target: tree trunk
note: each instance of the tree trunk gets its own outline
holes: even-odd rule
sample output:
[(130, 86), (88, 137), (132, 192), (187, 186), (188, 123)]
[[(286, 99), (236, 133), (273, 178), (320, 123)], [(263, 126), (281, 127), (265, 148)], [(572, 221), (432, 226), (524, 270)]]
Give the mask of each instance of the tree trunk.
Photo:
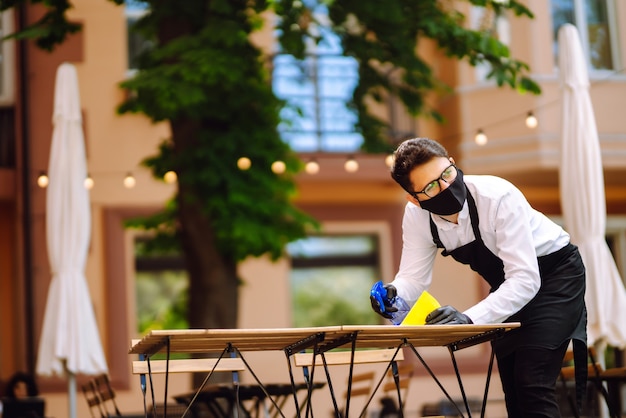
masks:
[(238, 297), (237, 288), (238, 280), (235, 262), (222, 256), (215, 244), (213, 228), (196, 201), (188, 201), (181, 189), (178, 201), (179, 219), (181, 223), (182, 245), (189, 278), (189, 294), (188, 319), (190, 328), (233, 328), (237, 327)]
[[(216, 245), (215, 232), (207, 215), (202, 206), (202, 198), (196, 195), (195, 191), (183, 182), (179, 182), (177, 201), (179, 227), (181, 235), (181, 242), (189, 278), (188, 321), (191, 328), (235, 328), (237, 324), (238, 300), (238, 289), (237, 264), (235, 260), (224, 256)], [(185, 119), (171, 122), (175, 151), (178, 155), (198, 148), (195, 132), (200, 129), (199, 123), (189, 119)], [(178, 167), (179, 175), (183, 174), (186, 167)]]
[[(238, 312), (238, 287), (237, 262), (221, 254), (215, 240), (215, 233), (210, 220), (203, 210), (201, 201), (189, 187), (179, 183), (177, 198), (177, 206), (181, 243), (189, 279), (189, 293), (187, 317), (190, 329), (236, 328)], [(196, 146), (193, 133), (198, 128), (192, 120), (171, 122), (174, 143), (176, 152), (181, 152), (185, 149), (192, 149)], [(202, 384), (207, 374), (193, 374), (193, 385), (197, 388)], [(219, 372), (211, 381), (226, 381), (231, 377)], [(186, 167), (179, 167), (179, 171), (184, 171)]]

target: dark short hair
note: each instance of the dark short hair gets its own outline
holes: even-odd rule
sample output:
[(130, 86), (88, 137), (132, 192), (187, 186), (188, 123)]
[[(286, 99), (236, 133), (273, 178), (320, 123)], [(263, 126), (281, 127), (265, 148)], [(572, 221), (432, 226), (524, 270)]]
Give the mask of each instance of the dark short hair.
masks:
[(412, 138), (404, 141), (399, 145), (394, 154), (394, 162), (391, 171), (391, 177), (405, 190), (410, 194), (414, 194), (413, 186), (410, 179), (410, 174), (413, 169), (418, 166), (426, 163), (432, 159), (438, 157), (450, 158), (447, 151), (441, 144), (431, 139), (425, 138)]
[(39, 392), (36, 382), (32, 375), (22, 372), (16, 372), (10, 379), (7, 383), (6, 387), (5, 396), (9, 398), (15, 398), (14, 389), (18, 382), (22, 382), (26, 383), (28, 396), (38, 396)]

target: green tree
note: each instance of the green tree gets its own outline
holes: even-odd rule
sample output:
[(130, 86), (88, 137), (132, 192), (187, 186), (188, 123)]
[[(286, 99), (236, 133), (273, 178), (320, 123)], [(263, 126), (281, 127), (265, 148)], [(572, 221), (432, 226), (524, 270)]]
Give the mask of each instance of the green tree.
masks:
[[(380, 101), (387, 93), (399, 97), (412, 115), (427, 114), (439, 117), (435, 110), (427, 107), (424, 100), (425, 94), (445, 87), (436, 78), (431, 67), (417, 52), (421, 39), (432, 39), (447, 56), (473, 64), (490, 63), (492, 70), (489, 77), (504, 85), (524, 91), (539, 93), (539, 86), (526, 76), (527, 65), (511, 57), (508, 48), (498, 40), (491, 27), (474, 30), (466, 29), (465, 16), (452, 6), (459, 2), (444, 0), (183, 0), (144, 0), (150, 11), (137, 23), (137, 30), (153, 41), (153, 46), (140, 57), (138, 74), (121, 85), (132, 93), (118, 111), (143, 113), (153, 121), (168, 121), (173, 136), (161, 145), (157, 154), (144, 160), (158, 178), (171, 169), (178, 173), (178, 188), (175, 196), (158, 215), (134, 223), (157, 231), (155, 247), (181, 246), (190, 278), (189, 299), (189, 326), (196, 328), (235, 327), (237, 315), (237, 264), (246, 257), (268, 254), (274, 259), (281, 256), (286, 243), (303, 236), (316, 222), (298, 209), (291, 202), (295, 186), (292, 176), (302, 167), (299, 159), (281, 139), (277, 131), (282, 103), (274, 96), (269, 79), (267, 60), (258, 47), (251, 43), (249, 35), (263, 26), (266, 10), (277, 16), (278, 41), (283, 52), (304, 58), (306, 41), (320, 42), (320, 25), (325, 25), (340, 36), (345, 55), (354, 57), (359, 64), (359, 79), (350, 105), (359, 118), (355, 129), (363, 134), (365, 152), (389, 151), (391, 145), (385, 140), (386, 124), (368, 112), (368, 100)], [(39, 47), (50, 50), (64, 41), (67, 35), (80, 29), (80, 25), (67, 21), (65, 13), (72, 6), (70, 0), (0, 0), (0, 10), (30, 3), (40, 3), (47, 8), (41, 19), (14, 36), (33, 39)], [(532, 18), (532, 13), (516, 0), (465, 0), (473, 5), (487, 8), (494, 15), (505, 13)], [(318, 22), (311, 10), (321, 3), (327, 7), (330, 22)], [(286, 163), (285, 173), (275, 174), (269, 168), (276, 159)], [(248, 157), (253, 164), (246, 171), (236, 167), (239, 157)], [(125, 0), (111, 0), (121, 5)]]

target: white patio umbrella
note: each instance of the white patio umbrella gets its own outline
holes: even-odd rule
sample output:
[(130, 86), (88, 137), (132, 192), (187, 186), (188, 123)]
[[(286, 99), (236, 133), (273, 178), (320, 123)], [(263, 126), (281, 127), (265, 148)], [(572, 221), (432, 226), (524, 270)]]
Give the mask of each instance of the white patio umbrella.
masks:
[(626, 346), (626, 292), (616, 265), (605, 240), (606, 210), (604, 182), (600, 148), (594, 113), (589, 93), (589, 82), (586, 64), (577, 28), (570, 24), (565, 24), (558, 31), (560, 77), (562, 88), (562, 147), (560, 171), (560, 187), (563, 216), (566, 228), (570, 234), (572, 243), (578, 246), (586, 268), (587, 284), (585, 297), (588, 313), (588, 344), (596, 346), (602, 354), (606, 344), (621, 348)]
[(76, 68), (68, 63), (62, 63), (57, 70), (54, 99), (53, 130), (48, 172), (49, 180), (46, 205), (46, 228), (48, 256), (52, 273), (52, 279), (49, 290), (39, 348), (36, 372), (41, 375), (55, 375), (67, 376), (70, 418), (76, 417), (76, 374), (94, 375), (108, 372), (89, 292), (84, 273), (91, 232), (91, 222), (89, 193), (84, 184), (87, 172), (84, 139)]

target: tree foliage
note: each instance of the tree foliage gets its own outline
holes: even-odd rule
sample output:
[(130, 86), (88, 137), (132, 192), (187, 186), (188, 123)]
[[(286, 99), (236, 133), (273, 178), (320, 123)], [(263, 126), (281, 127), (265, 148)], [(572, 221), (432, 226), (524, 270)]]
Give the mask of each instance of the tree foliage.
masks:
[[(419, 55), (423, 40), (431, 40), (451, 59), (466, 60), (472, 65), (491, 64), (490, 78), (500, 85), (538, 94), (540, 88), (528, 76), (528, 66), (510, 56), (509, 48), (498, 40), (492, 26), (474, 30), (468, 28), (465, 16), (449, 0), (194, 0), (145, 0), (149, 11), (135, 26), (154, 45), (140, 56), (138, 74), (121, 85), (133, 94), (117, 110), (144, 114), (153, 121), (168, 121), (173, 136), (161, 144), (157, 154), (144, 160), (158, 178), (171, 169), (178, 174), (178, 191), (162, 212), (150, 218), (137, 220), (133, 224), (158, 231), (156, 242), (161, 247), (181, 242), (190, 274), (190, 325), (207, 327), (234, 326), (236, 319), (236, 264), (248, 256), (270, 255), (274, 259), (280, 257), (287, 242), (302, 237), (317, 223), (291, 203), (295, 190), (293, 175), (302, 168), (299, 159), (281, 139), (277, 130), (282, 105), (271, 89), (268, 59), (251, 41), (250, 34), (267, 23), (267, 11), (276, 16), (277, 41), (282, 52), (304, 59), (309, 44), (322, 42), (325, 29), (340, 35), (344, 54), (355, 58), (359, 64), (358, 81), (350, 105), (359, 118), (355, 129), (364, 136), (364, 150), (374, 152), (390, 150), (385, 123), (367, 111), (369, 101), (382, 101), (388, 94), (398, 97), (412, 115), (428, 114), (440, 118), (439, 114), (425, 104), (426, 94), (446, 88), (434, 73), (431, 63)], [(50, 51), (80, 26), (67, 20), (66, 13), (72, 6), (69, 0), (0, 0), (0, 10), (29, 3), (47, 7), (44, 17), (15, 36), (35, 38), (38, 46)], [(486, 8), (494, 17), (503, 14), (532, 18), (532, 13), (517, 0), (465, 0), (473, 5)], [(276, 159), (285, 162), (286, 171), (277, 175), (269, 168)], [(248, 157), (253, 164), (247, 171), (236, 168), (239, 157)], [(122, 6), (125, 0), (109, 0)]]

